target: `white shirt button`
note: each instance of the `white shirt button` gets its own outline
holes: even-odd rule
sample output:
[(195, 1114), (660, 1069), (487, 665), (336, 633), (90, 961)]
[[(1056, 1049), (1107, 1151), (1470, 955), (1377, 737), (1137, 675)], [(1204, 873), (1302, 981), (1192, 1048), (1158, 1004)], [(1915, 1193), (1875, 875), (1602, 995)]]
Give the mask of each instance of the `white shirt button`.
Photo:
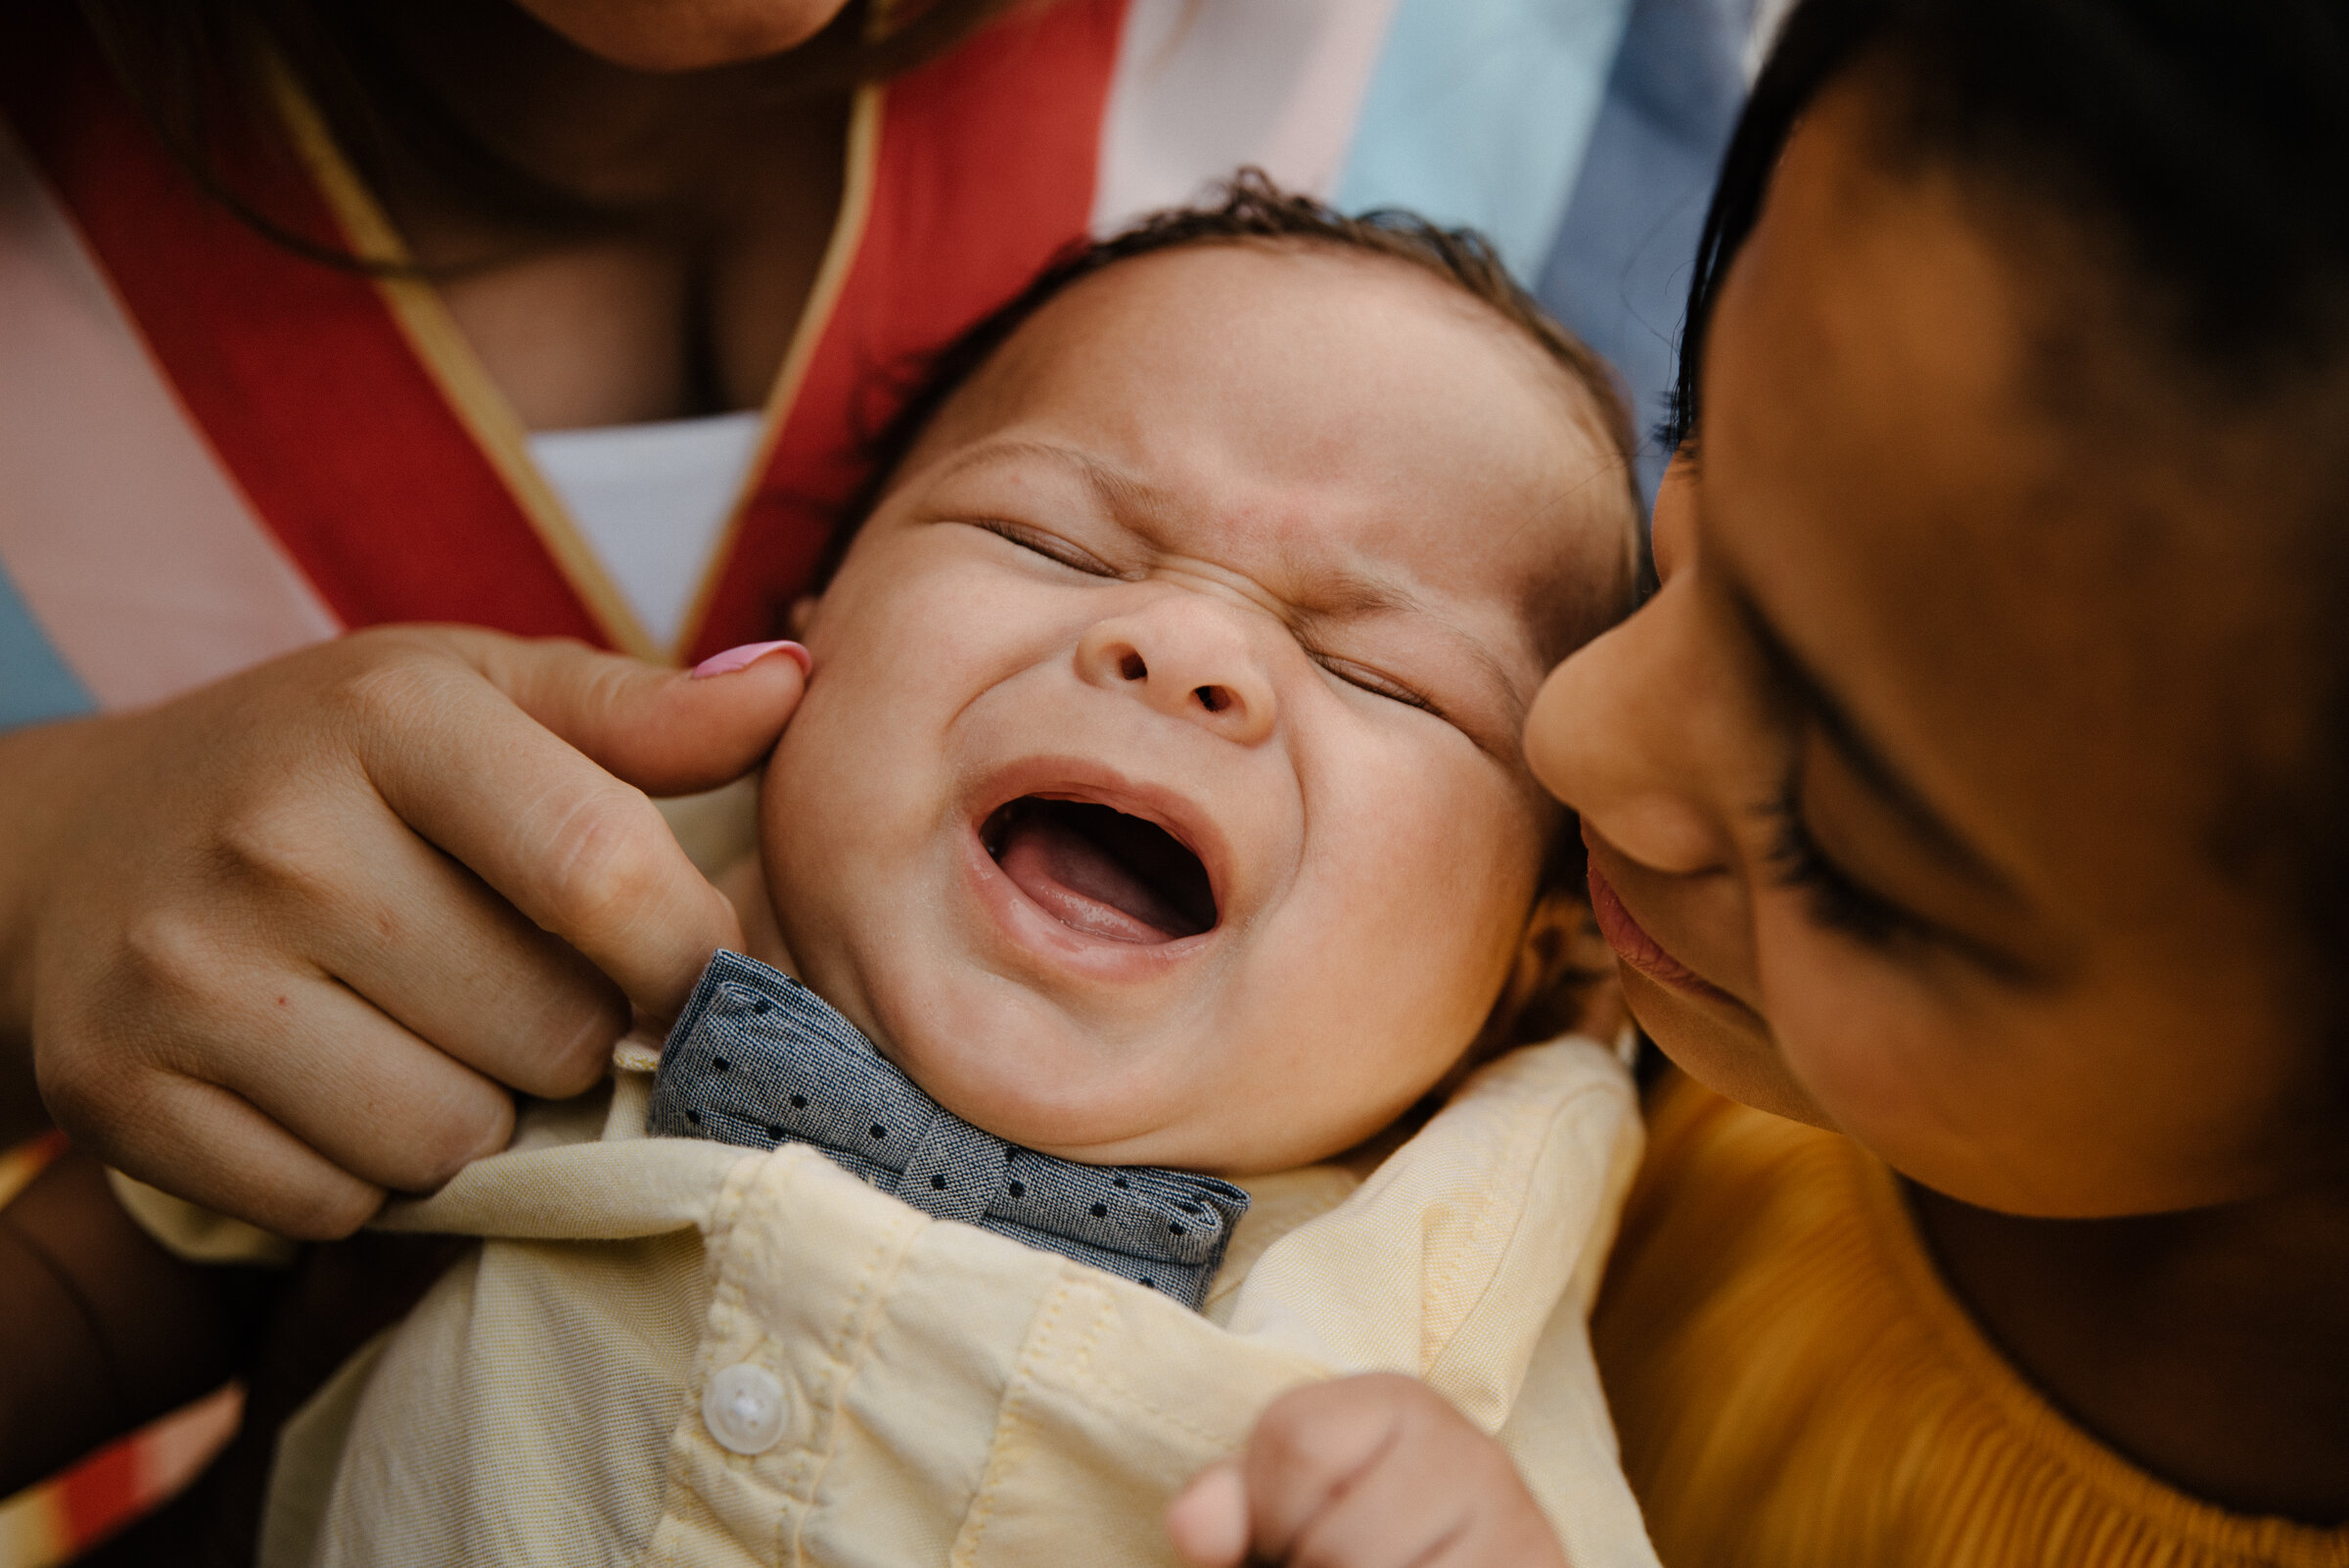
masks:
[(713, 1375), (706, 1386), (702, 1404), (705, 1422), (714, 1439), (726, 1450), (743, 1455), (756, 1455), (772, 1447), (782, 1434), (789, 1412), (789, 1393), (781, 1380), (763, 1367), (746, 1362), (726, 1367)]

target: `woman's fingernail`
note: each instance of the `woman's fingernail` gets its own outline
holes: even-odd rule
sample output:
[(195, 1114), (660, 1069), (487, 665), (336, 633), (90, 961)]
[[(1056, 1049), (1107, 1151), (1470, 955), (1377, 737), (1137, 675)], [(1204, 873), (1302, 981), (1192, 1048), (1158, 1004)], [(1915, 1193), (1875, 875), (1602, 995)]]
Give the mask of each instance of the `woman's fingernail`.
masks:
[(713, 655), (695, 667), (690, 673), (692, 679), (701, 679), (735, 672), (774, 653), (784, 653), (799, 665), (804, 677), (811, 672), (812, 659), (807, 649), (797, 641), (777, 640), (741, 645)]

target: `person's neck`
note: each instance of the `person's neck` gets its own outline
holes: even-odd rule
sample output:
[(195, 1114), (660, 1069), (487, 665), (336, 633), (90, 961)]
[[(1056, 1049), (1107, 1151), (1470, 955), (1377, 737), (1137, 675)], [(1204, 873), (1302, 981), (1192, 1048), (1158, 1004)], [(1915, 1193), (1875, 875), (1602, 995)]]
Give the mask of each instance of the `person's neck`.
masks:
[(2184, 1214), (2102, 1221), (2028, 1220), (1982, 1211), (1911, 1185), (1909, 1191), (1923, 1233), (1948, 1281), (2013, 1364), (2090, 1433), (2137, 1465), (2187, 1493), (2234, 1511), (2331, 1526), (2349, 1521), (2349, 1179), (2336, 1178), (2280, 1196)]
[(506, 0), (402, 0), (379, 12), (420, 72), (464, 125), (531, 173), (566, 191), (621, 209), (661, 210), (698, 206), (744, 153), (744, 137), (761, 143), (788, 121), (786, 80), (792, 62), (783, 58), (686, 73), (651, 73), (615, 65), (576, 46)]
[[(441, 300), (527, 429), (570, 429), (758, 407), (766, 399), (813, 289), (845, 189), (851, 90), (792, 91), (793, 57), (673, 76), (629, 70), (583, 52), (503, 0), (377, 0), (380, 14), (429, 88), (467, 130), (535, 184), (427, 166), (423, 158), (386, 144), (367, 169), (416, 260), (438, 271)], [(522, 208), (581, 207), (553, 218)]]

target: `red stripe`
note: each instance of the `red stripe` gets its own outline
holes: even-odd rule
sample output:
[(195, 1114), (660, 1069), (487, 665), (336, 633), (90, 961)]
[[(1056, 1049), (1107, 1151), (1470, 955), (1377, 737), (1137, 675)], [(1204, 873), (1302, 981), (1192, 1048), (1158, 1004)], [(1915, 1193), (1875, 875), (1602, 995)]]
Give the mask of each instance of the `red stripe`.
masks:
[[(532, 635), (566, 634), (603, 643), (602, 631), (539, 540), (530, 521), (416, 355), (370, 280), (304, 260), (255, 233), (200, 191), (139, 120), (63, 3), (22, 0), (0, 10), (0, 102), (105, 269), (167, 378), (261, 518), (345, 625), (448, 619)], [(285, 147), (233, 142), (219, 150), (224, 173), (275, 216), (305, 234), (340, 234), (323, 199)]]
[(77, 1552), (113, 1534), (146, 1511), (153, 1500), (145, 1493), (138, 1447), (142, 1434), (133, 1434), (90, 1454), (55, 1480), (56, 1496), (69, 1545)]
[(740, 528), (691, 658), (780, 633), (789, 604), (805, 587), (836, 514), (864, 477), (859, 449), (900, 399), (903, 368), (944, 344), (1025, 285), (1058, 248), (1085, 234), (1093, 199), (1101, 120), (1113, 75), (1127, 0), (1071, 0), (998, 24), (948, 56), (888, 85), (869, 215), (859, 253)]

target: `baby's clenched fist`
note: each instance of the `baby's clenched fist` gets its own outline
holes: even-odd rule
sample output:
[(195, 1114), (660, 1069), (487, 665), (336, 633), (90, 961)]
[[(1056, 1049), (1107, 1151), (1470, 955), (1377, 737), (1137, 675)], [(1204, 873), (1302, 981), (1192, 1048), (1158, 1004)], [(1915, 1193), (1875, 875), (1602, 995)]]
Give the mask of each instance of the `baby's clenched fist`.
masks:
[(1244, 1562), (1279, 1563), (1295, 1568), (1565, 1568), (1566, 1559), (1551, 1530), (1501, 1447), (1424, 1384), (1400, 1374), (1377, 1373), (1289, 1392), (1267, 1408), (1242, 1454), (1206, 1469), (1170, 1506), (1166, 1524), (1177, 1551), (1193, 1568), (1237, 1568)]

